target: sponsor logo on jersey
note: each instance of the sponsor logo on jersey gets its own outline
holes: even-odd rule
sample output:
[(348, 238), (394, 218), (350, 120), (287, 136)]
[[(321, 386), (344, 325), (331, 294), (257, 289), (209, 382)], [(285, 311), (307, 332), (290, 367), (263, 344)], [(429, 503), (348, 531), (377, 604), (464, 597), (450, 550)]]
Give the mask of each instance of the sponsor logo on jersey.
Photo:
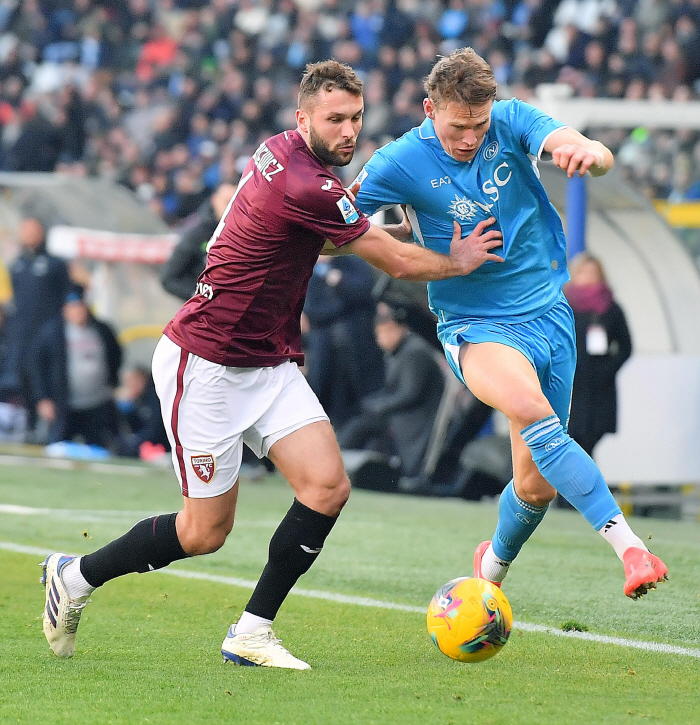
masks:
[(451, 180), (449, 176), (437, 178), (431, 180), (430, 183), (433, 188), (438, 188), (443, 185), (452, 184)]
[(494, 141), (487, 145), (484, 150), (483, 155), (485, 160), (489, 161), (493, 159), (498, 154), (499, 148), (498, 142)]
[(191, 462), (193, 470), (199, 479), (206, 484), (209, 484), (212, 479), (215, 472), (215, 460), (212, 454), (204, 454), (202, 455), (191, 456)]
[(478, 209), (477, 203), (467, 198), (456, 195), (454, 200), (451, 203), (448, 213), (460, 221), (470, 221), (474, 219)]
[(336, 202), (346, 224), (351, 224), (355, 222), (359, 219), (359, 214), (347, 196), (344, 196)]
[(262, 143), (255, 152), (252, 158), (255, 165), (265, 179), (270, 182), (274, 175), (284, 170), (284, 167), (279, 163), (274, 155), (268, 148), (265, 143)]
[(331, 179), (326, 179), (321, 187), (321, 189), (327, 191), (331, 190), (333, 182)]
[(196, 289), (196, 294), (201, 295), (205, 297), (210, 300), (213, 299), (213, 289), (211, 285), (207, 283), (199, 282), (198, 281)]

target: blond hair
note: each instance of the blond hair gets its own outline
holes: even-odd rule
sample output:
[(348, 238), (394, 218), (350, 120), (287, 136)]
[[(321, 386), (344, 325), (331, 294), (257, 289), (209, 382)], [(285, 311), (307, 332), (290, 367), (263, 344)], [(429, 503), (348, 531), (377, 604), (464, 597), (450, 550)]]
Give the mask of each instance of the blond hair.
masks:
[(481, 105), (495, 99), (497, 86), (494, 74), (489, 64), (470, 47), (456, 50), (448, 56), (441, 58), (435, 65), (424, 83), (424, 89), (435, 105), (444, 106), (452, 102), (467, 105)]

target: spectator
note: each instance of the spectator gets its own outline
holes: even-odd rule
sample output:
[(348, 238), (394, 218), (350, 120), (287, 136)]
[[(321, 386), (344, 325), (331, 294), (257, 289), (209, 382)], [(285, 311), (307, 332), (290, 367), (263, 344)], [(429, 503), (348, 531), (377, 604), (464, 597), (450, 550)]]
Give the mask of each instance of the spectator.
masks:
[(213, 234), (219, 221), (235, 191), (235, 187), (230, 184), (222, 184), (216, 192), (205, 202), (201, 205), (180, 238), (169, 259), (165, 264), (161, 273), (161, 281), (165, 290), (185, 301), (194, 294), (198, 277), (204, 269), (206, 258), (206, 246)]
[(86, 444), (111, 448), (118, 434), (118, 415), (114, 400), (114, 390), (118, 383), (118, 374), (122, 359), (122, 352), (114, 333), (109, 326), (93, 317), (84, 301), (82, 288), (73, 288), (65, 295), (61, 318), (49, 320), (40, 330), (32, 347), (31, 375), (37, 412), (48, 428), (48, 443), (81, 437)]
[(581, 253), (574, 258), (570, 265), (571, 280), (563, 289), (574, 312), (577, 342), (577, 363), (573, 386), (569, 433), (590, 456), (598, 442), (606, 433), (615, 432), (617, 415), (616, 373), (631, 355), (632, 348), (630, 336), (623, 311), (613, 298), (612, 292), (607, 283), (601, 263), (594, 257), (586, 253)]
[(435, 352), (422, 338), (412, 333), (405, 323), (406, 313), (403, 308), (393, 308), (385, 303), (379, 303), (375, 320), (375, 331), (378, 344), (387, 354), (387, 368), (384, 388), (362, 400), (362, 414), (348, 422), (338, 433), (338, 441), (343, 450), (370, 448), (398, 456), (401, 462), (401, 476), (408, 478), (417, 477), (420, 473), (444, 387), (444, 377)]
[(12, 313), (8, 321), (7, 342), (7, 359), (1, 387), (6, 394), (11, 391), (16, 392), (29, 412), (29, 426), (33, 426), (34, 420), (33, 411), (37, 399), (33, 397), (30, 376), (31, 351), (37, 334), (44, 324), (50, 321), (60, 320), (62, 306), (70, 283), (68, 269), (65, 262), (46, 253), (44, 227), (38, 219), (29, 216), (22, 221), (19, 228), (20, 254), (10, 268), (10, 274), (13, 292)]
[(306, 368), (307, 380), (335, 426), (340, 426), (360, 410), (361, 401), (369, 394), (379, 390), (383, 384), (384, 370), (382, 355), (375, 341), (373, 329), (374, 303), (371, 293), (375, 278), (372, 270), (362, 259), (352, 256), (327, 257), (322, 255), (316, 265), (308, 287), (304, 311), (308, 326), (305, 338), (308, 357)]
[(160, 404), (150, 371), (146, 368), (136, 367), (129, 370), (124, 374), (123, 383), (117, 394), (117, 406), (127, 430), (121, 433), (118, 450), (121, 456), (140, 457), (144, 444), (150, 444), (151, 451), (156, 446), (161, 446), (163, 452), (170, 451), (170, 446), (162, 420)]
[[(414, 92), (436, 58), (461, 45), (473, 44), (490, 62), (503, 91), (528, 100), (538, 83), (567, 82), (578, 96), (696, 100), (700, 89), (697, 0), (513, 0), (491, 3), (462, 0), (364, 0), (356, 4), (331, 0), (261, 2), (145, 0), (13, 3), (6, 3), (0, 59), (0, 168), (4, 170), (62, 170), (111, 177), (137, 190), (141, 200), (175, 226), (219, 183), (235, 181), (262, 137), (292, 127), (299, 70), (307, 62), (331, 55), (356, 67), (367, 77), (367, 123), (361, 140), (379, 146), (421, 121), (421, 95)], [(649, 194), (668, 187), (634, 171), (628, 176)], [(700, 179), (700, 163), (690, 167), (690, 185)]]

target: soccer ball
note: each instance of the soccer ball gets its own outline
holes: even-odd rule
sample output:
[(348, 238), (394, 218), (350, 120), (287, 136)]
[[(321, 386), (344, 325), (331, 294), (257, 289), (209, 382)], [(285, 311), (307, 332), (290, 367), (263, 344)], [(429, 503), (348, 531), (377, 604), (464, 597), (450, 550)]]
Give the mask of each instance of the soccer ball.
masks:
[(439, 589), (434, 596), (427, 610), (427, 628), (434, 643), (447, 657), (464, 662), (480, 662), (497, 654), (506, 643), (512, 628), (512, 612), (510, 604), (501, 590), (491, 582), (479, 578), (463, 577), (452, 580)]

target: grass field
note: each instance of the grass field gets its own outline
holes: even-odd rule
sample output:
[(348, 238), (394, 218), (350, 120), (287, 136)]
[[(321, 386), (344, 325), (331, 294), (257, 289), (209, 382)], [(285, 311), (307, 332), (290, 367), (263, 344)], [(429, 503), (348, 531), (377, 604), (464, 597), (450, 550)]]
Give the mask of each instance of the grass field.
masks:
[[(473, 723), (478, 725), (663, 723), (669, 725), (700, 724), (700, 659), (515, 629), (503, 653), (484, 663), (466, 666), (447, 659), (430, 643), (422, 614), (291, 595), (276, 621), (276, 631), (292, 652), (313, 664), (309, 673), (225, 666), (218, 652), (222, 638), (245, 604), (251, 590), (223, 582), (179, 578), (162, 573), (124, 577), (97, 591), (80, 624), (75, 658), (59, 661), (49, 650), (41, 631), (43, 589), (38, 585), (40, 556), (0, 548), (0, 723), (271, 723), (308, 725), (319, 723)], [(700, 528), (696, 523), (638, 519), (632, 525), (668, 563), (672, 580), (637, 603), (622, 596), (623, 568), (612, 552), (576, 513), (552, 510), (514, 565), (505, 587), (517, 621), (558, 627), (569, 621), (594, 633), (700, 649)], [(455, 576), (469, 574), (474, 545), (491, 535), (496, 517), (496, 506), (355, 492), (316, 565), (299, 583), (302, 588), (424, 608), (437, 587)], [(144, 515), (177, 510), (180, 496), (172, 474), (157, 472), (145, 477), (0, 465), (0, 543), (50, 550), (87, 553), (122, 533)], [(242, 482), (236, 527), (225, 547), (214, 555), (173, 565), (178, 570), (254, 581), (264, 565), (269, 538), (291, 502), (290, 489), (274, 476), (261, 483)]]

